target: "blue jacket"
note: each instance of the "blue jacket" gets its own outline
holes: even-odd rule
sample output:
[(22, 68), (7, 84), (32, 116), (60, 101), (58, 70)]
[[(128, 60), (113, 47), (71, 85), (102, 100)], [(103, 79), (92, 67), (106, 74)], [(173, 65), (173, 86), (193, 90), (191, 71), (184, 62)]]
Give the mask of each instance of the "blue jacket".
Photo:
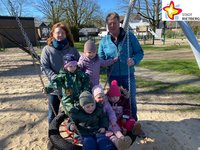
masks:
[[(143, 59), (144, 53), (137, 39), (134, 35), (134, 34), (130, 32), (126, 33), (121, 27), (120, 33), (122, 38), (119, 40), (118, 44), (115, 44), (111, 39), (111, 35), (109, 34), (107, 35), (100, 41), (98, 50), (98, 54), (100, 58), (105, 60), (109, 59), (113, 59), (113, 58), (118, 56), (118, 61), (108, 68), (109, 74), (112, 76), (127, 76), (128, 74), (128, 67), (127, 62), (128, 56), (134, 60), (135, 64), (139, 64), (142, 59)], [(131, 66), (130, 68), (130, 72), (131, 74), (135, 71), (134, 66)], [(129, 39), (129, 56), (128, 53), (127, 47), (128, 43), (128, 40), (126, 39)], [(123, 35), (124, 33), (124, 37)]]

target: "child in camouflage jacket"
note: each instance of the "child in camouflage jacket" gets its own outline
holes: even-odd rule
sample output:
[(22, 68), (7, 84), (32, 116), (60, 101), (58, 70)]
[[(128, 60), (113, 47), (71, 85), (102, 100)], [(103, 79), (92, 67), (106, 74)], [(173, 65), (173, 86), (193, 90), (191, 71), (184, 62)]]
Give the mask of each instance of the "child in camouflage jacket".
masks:
[(52, 91), (59, 90), (61, 87), (61, 95), (62, 99), (61, 100), (65, 113), (68, 114), (73, 107), (77, 105), (78, 105), (80, 93), (86, 90), (89, 91), (91, 91), (89, 81), (89, 76), (82, 71), (78, 68), (77, 67), (77, 62), (72, 54), (68, 54), (64, 56), (64, 64), (63, 69), (60, 70), (59, 74), (57, 74), (47, 87), (45, 89), (47, 93), (51, 93)]

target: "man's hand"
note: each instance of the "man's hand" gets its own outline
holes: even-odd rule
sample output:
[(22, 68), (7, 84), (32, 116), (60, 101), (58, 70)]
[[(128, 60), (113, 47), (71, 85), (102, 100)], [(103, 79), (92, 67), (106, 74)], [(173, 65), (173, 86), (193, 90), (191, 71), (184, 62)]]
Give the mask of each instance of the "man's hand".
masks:
[(132, 58), (128, 58), (127, 63), (129, 67), (135, 64), (134, 60)]
[(115, 63), (116, 62), (118, 61), (118, 57), (116, 57), (113, 59)]

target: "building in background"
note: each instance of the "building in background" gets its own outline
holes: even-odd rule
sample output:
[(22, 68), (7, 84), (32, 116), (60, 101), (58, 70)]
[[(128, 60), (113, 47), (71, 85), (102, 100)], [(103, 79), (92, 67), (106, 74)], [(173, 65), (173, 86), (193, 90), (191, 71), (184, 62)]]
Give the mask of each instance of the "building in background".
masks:
[[(0, 16), (0, 47), (3, 48), (17, 47), (16, 42), (19, 44), (25, 47), (26, 47), (26, 43), (22, 34), (19, 27), (15, 17), (9, 16)], [(22, 24), (23, 28), (27, 35), (29, 39), (33, 46), (37, 45), (36, 44), (36, 34), (35, 29), (34, 18), (32, 17), (19, 17), (20, 21)], [(14, 40), (15, 42), (13, 42)]]

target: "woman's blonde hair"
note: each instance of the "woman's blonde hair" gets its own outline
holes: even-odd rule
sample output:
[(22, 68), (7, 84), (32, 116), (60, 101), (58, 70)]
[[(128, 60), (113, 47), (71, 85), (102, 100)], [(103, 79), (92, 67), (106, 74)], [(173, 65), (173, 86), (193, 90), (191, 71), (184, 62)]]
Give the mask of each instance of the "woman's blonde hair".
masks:
[(50, 35), (48, 39), (47, 40), (47, 44), (50, 45), (51, 45), (52, 40), (54, 39), (53, 36), (53, 32), (54, 32), (56, 28), (60, 27), (61, 28), (65, 31), (66, 37), (68, 41), (70, 46), (74, 47), (74, 42), (73, 35), (72, 35), (70, 30), (68, 26), (61, 22), (54, 24), (50, 32)]

